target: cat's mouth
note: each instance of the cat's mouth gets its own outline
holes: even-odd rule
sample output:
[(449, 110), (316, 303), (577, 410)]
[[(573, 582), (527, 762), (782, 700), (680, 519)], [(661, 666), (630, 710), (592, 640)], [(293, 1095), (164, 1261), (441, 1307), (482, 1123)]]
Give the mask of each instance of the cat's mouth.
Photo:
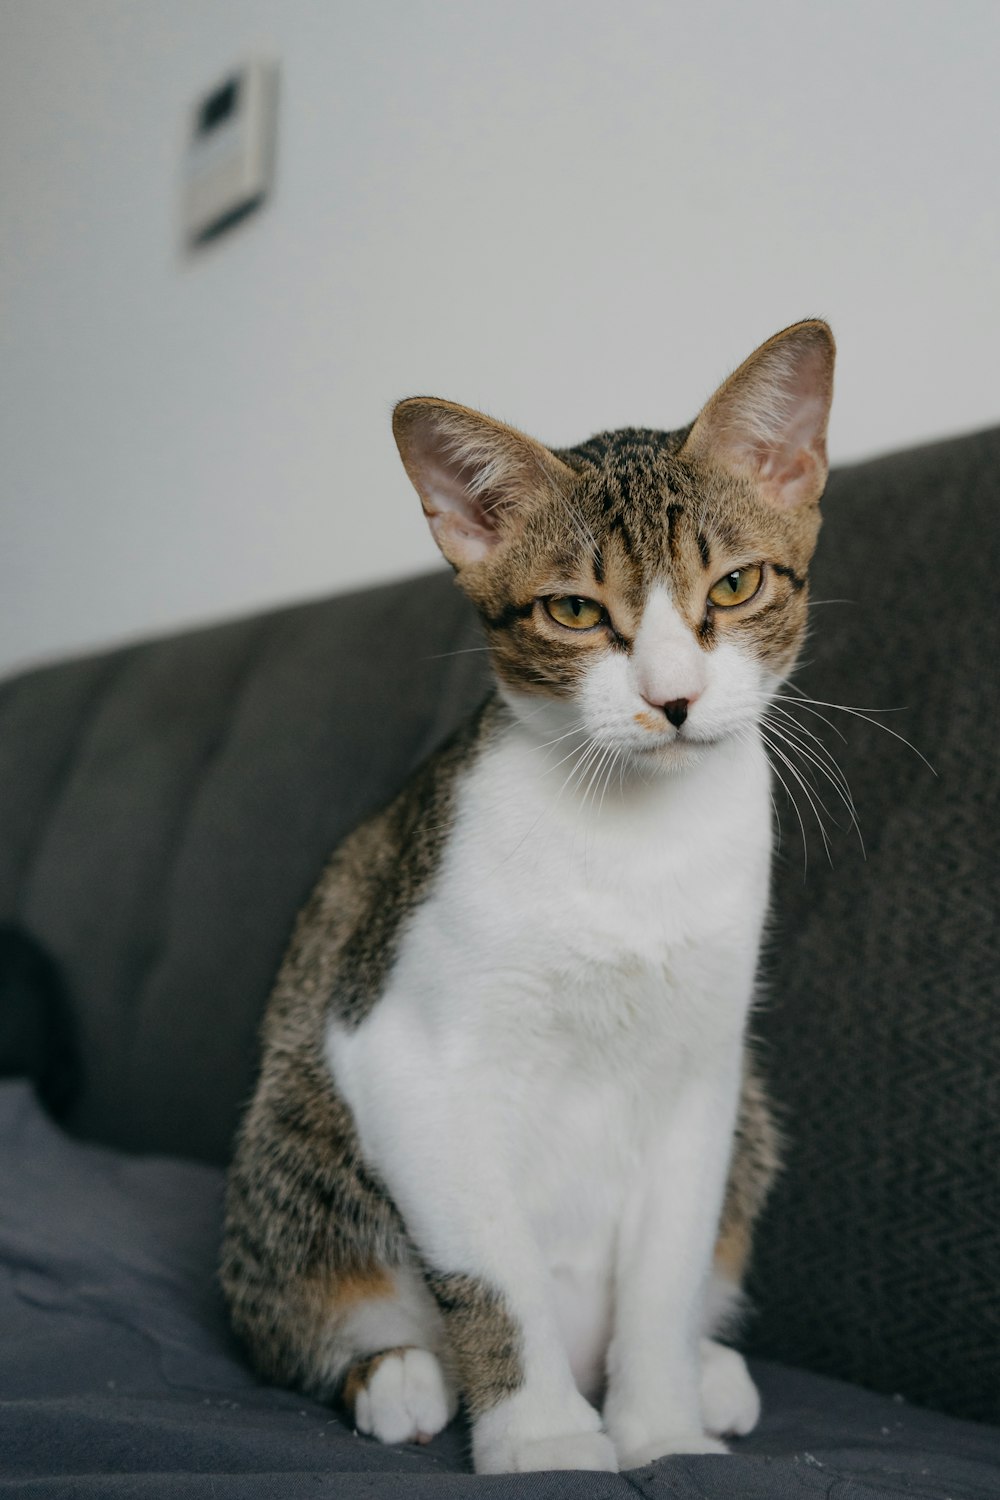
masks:
[(659, 759), (669, 762), (708, 750), (721, 743), (724, 736), (701, 736), (679, 731), (669, 739), (662, 739), (651, 743), (646, 741), (632, 744), (628, 747), (630, 752), (639, 759), (646, 762)]

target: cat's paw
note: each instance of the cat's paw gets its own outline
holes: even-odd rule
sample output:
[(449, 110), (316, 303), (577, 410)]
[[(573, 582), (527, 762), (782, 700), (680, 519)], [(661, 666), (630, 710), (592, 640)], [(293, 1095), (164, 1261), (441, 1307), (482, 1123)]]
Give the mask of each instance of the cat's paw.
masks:
[(730, 1451), (722, 1441), (699, 1430), (663, 1434), (659, 1437), (632, 1445), (620, 1446), (618, 1450), (619, 1465), (622, 1472), (643, 1467), (661, 1458), (677, 1454), (697, 1455), (702, 1454), (726, 1454)]
[(600, 1414), (573, 1388), (559, 1394), (538, 1393), (524, 1386), (480, 1416), (473, 1426), (472, 1443), (474, 1468), (478, 1474), (559, 1470), (617, 1471), (618, 1465), (614, 1446), (602, 1429)]
[(429, 1351), (417, 1348), (407, 1348), (385, 1354), (372, 1361), (354, 1398), (354, 1423), (359, 1432), (375, 1437), (385, 1444), (413, 1442), (425, 1443), (443, 1429), (454, 1414), (457, 1404), (437, 1357)]
[(476, 1473), (495, 1473), (569, 1470), (617, 1472), (618, 1466), (617, 1456), (612, 1442), (602, 1433), (575, 1433), (570, 1435), (520, 1441), (509, 1436), (494, 1443), (478, 1445), (474, 1454)]
[(752, 1431), (759, 1419), (761, 1408), (760, 1397), (742, 1356), (736, 1351), (712, 1340), (703, 1339), (701, 1343), (701, 1373), (700, 1394), (703, 1424), (707, 1432), (716, 1436), (728, 1435), (743, 1436)]

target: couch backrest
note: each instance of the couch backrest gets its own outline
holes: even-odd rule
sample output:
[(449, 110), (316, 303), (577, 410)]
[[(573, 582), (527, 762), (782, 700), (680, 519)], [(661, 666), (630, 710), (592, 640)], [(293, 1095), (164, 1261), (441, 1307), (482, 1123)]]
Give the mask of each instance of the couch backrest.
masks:
[[(750, 1333), (757, 1350), (974, 1415), (1000, 1417), (1000, 1305), (994, 1286), (1000, 1255), (1000, 1078), (997, 761), (1000, 648), (995, 574), (1000, 500), (1000, 430), (842, 469), (831, 476), (814, 578), (812, 635), (797, 682), (813, 699), (877, 710), (885, 729), (821, 706), (847, 741), (803, 708), (797, 718), (835, 752), (853, 788), (867, 861), (835, 795), (820, 779), (817, 791), (843, 826), (829, 828), (829, 863), (806, 795), (796, 790), (810, 850), (806, 870), (797, 816), (778, 790), (782, 837), (775, 875), (775, 919), (764, 966), (766, 1006), (754, 1024), (789, 1139), (788, 1164), (760, 1237), (752, 1290), (761, 1312)], [(388, 796), (482, 694), (486, 672), (470, 613), (445, 573), (33, 672), (0, 687), (0, 916), (27, 931), (60, 966), (79, 1034), (83, 1080), (67, 1124), (79, 1133), (114, 1144), (223, 1160), (255, 1067), (255, 1029), (295, 914), (335, 841)], [(893, 735), (908, 737), (936, 768), (937, 777)]]
[(56, 960), (69, 994), (83, 1072), (69, 1127), (110, 1144), (224, 1161), (255, 1071), (257, 1025), (294, 918), (332, 847), (354, 824), (373, 811), (484, 693), (484, 672), (469, 619), (449, 574), (435, 576), (282, 611), (32, 673), (0, 687), (0, 921), (16, 922)]

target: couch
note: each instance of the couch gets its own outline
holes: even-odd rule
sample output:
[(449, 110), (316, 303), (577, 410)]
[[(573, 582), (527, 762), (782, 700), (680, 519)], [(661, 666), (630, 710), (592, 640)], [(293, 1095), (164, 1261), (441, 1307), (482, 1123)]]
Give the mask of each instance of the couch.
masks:
[(812, 632), (796, 682), (812, 701), (797, 717), (833, 750), (851, 786), (858, 830), (830, 786), (817, 779), (827, 848), (806, 794), (783, 766), (800, 811), (775, 787), (781, 838), (755, 1031), (787, 1140), (786, 1166), (759, 1233), (742, 1340), (763, 1393), (763, 1421), (728, 1457), (674, 1457), (628, 1475), (472, 1476), (460, 1422), (427, 1446), (383, 1447), (352, 1432), (342, 1413), (256, 1381), (229, 1332), (215, 1276), (224, 1162), (255, 1072), (257, 1024), (294, 917), (334, 843), (387, 797), (483, 694), (486, 668), (469, 608), (444, 572), (21, 673), (0, 686), (0, 1493), (39, 1496), (411, 1496), (888, 1497), (982, 1500), (1000, 1495), (1000, 980), (998, 818), (1000, 428), (833, 471), (814, 574)]

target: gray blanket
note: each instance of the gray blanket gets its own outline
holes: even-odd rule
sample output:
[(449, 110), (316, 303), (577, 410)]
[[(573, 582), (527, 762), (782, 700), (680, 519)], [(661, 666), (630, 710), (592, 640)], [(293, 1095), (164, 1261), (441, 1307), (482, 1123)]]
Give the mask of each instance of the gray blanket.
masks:
[(476, 1477), (468, 1471), (466, 1433), (457, 1423), (428, 1446), (385, 1447), (353, 1433), (340, 1412), (256, 1382), (229, 1334), (214, 1275), (223, 1175), (215, 1168), (165, 1157), (135, 1157), (71, 1140), (52, 1125), (25, 1084), (9, 1083), (0, 1094), (0, 1495), (172, 1497), (338, 1496), (338, 1500), (450, 1496), (623, 1497), (636, 1491), (652, 1500), (819, 1497), (835, 1500), (883, 1500), (897, 1496), (993, 1500), (1000, 1494), (1000, 1430), (941, 1416), (822, 1377), (756, 1361), (765, 1414), (758, 1432), (735, 1445), (733, 1457), (671, 1458), (627, 1475), (576, 1474)]

